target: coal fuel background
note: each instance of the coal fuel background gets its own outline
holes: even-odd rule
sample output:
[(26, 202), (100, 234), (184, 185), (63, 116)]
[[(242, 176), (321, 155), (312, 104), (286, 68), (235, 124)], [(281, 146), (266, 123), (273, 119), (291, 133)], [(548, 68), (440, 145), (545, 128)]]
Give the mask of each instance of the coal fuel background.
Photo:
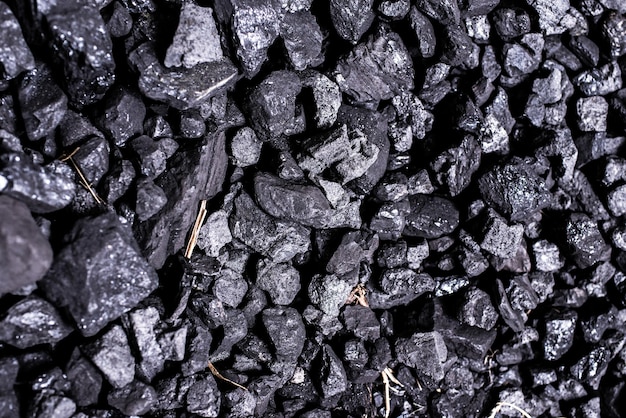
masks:
[(0, 418), (232, 417), (317, 418), (344, 417), (624, 417), (626, 408), (626, 1), (614, 0), (0, 0)]

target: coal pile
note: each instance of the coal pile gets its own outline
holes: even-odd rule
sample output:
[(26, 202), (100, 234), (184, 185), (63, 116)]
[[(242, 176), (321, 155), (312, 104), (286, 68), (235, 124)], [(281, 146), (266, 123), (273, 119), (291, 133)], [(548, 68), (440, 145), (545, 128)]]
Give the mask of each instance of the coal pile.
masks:
[(230, 417), (319, 418), (342, 417), (626, 417), (626, 2), (613, 0), (0, 0), (0, 418)]

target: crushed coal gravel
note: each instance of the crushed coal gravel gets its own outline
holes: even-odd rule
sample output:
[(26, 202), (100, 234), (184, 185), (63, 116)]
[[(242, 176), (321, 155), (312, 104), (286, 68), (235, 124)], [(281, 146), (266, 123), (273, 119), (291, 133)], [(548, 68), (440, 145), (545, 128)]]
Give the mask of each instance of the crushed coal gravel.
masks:
[(0, 0), (0, 418), (231, 417), (315, 418), (466, 417), (625, 417), (626, 407), (626, 2), (613, 0)]

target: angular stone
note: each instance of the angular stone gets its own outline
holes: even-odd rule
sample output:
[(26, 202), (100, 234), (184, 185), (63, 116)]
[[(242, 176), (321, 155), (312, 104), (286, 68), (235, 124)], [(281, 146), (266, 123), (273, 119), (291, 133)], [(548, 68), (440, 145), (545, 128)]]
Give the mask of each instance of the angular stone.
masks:
[(329, 345), (323, 345), (321, 356), (321, 362), (322, 366), (320, 372), (320, 388), (324, 398), (329, 398), (344, 392), (348, 389), (348, 382), (345, 370), (341, 361), (337, 356)]
[(164, 191), (150, 179), (146, 177), (142, 177), (137, 180), (136, 189), (136, 193), (135, 210), (138, 220), (142, 222), (157, 214), (167, 203), (167, 197)]
[(438, 238), (444, 235), (449, 234), (455, 230), (459, 223), (459, 213), (453, 202), (445, 198), (418, 194), (410, 196), (411, 210), (407, 217), (407, 223), (402, 233), (406, 236), (413, 237), (420, 237), (429, 239)]
[(290, 305), (301, 288), (300, 277), (300, 273), (293, 267), (289, 264), (285, 263), (274, 264), (261, 261), (257, 266), (257, 276), (256, 283), (258, 287), (268, 293), (273, 303), (277, 305)]
[(52, 264), (53, 254), (50, 244), (37, 225), (25, 204), (7, 196), (0, 195), (0, 238), (0, 289), (0, 294), (16, 291), (23, 287), (34, 283), (43, 278)]
[(396, 343), (395, 349), (398, 361), (409, 367), (414, 368), (418, 374), (422, 379), (426, 379), (429, 386), (437, 383), (443, 379), (444, 375), (444, 371), (443, 366), (448, 356), (448, 351), (444, 340), (439, 332), (433, 331), (434, 332), (416, 333), (409, 338), (399, 338)]
[(482, 290), (477, 288), (464, 292), (463, 303), (458, 312), (458, 319), (465, 324), (472, 326), (476, 326), (489, 331), (495, 326), (499, 316), (492, 303), (489, 294)]
[(91, 361), (84, 356), (80, 354), (80, 350), (76, 348), (65, 368), (65, 372), (70, 383), (70, 392), (77, 405), (82, 407), (95, 404), (97, 403), (102, 387), (102, 383), (103, 379), (101, 374)]
[(97, 8), (86, 3), (78, 3), (71, 1), (58, 1), (45, 13), (45, 24), (54, 59), (63, 70), (65, 87), (71, 103), (79, 108), (92, 104), (101, 99), (113, 84), (115, 80), (115, 62), (113, 58), (113, 45), (100, 12)]
[(591, 266), (600, 261), (604, 261), (610, 258), (611, 252), (611, 248), (605, 241), (598, 228), (597, 222), (590, 219), (587, 215), (580, 213), (572, 213), (567, 218), (565, 222), (564, 238), (568, 251), (574, 262), (580, 268), (586, 268)]
[(289, 362), (295, 365), (305, 343), (305, 328), (300, 315), (294, 308), (284, 308), (268, 308), (262, 311), (261, 319), (275, 349), (276, 356)]
[(0, 65), (2, 69), (0, 76), (0, 81), (10, 80), (16, 77), (24, 71), (28, 71), (34, 69), (35, 63), (33, 56), (24, 39), (20, 25), (7, 4), (3, 3), (0, 6), (0, 19), (3, 23), (0, 29)]
[(228, 214), (222, 210), (218, 210), (207, 217), (205, 224), (201, 227), (197, 244), (206, 254), (212, 257), (217, 257), (220, 251), (224, 246), (232, 241), (232, 237), (228, 223)]
[(88, 336), (94, 335), (110, 322), (132, 308), (158, 287), (158, 278), (153, 268), (146, 263), (129, 231), (122, 225), (114, 214), (104, 214), (99, 216), (83, 218), (77, 221), (65, 237), (65, 244), (58, 254), (52, 267), (40, 285), (46, 297), (58, 307), (66, 307), (82, 334)]
[(192, 3), (185, 3), (181, 8), (176, 33), (172, 42), (165, 55), (164, 65), (169, 68), (183, 66), (186, 68), (191, 68), (198, 64), (221, 61), (223, 55), (220, 38), (213, 16), (213, 11), (211, 8), (198, 6)]
[(346, 2), (337, 0), (331, 0), (329, 6), (331, 19), (337, 33), (344, 39), (356, 44), (364, 33), (368, 30), (374, 18), (373, 8), (374, 0), (351, 0)]
[(61, 89), (53, 80), (51, 72), (44, 64), (39, 64), (34, 68), (26, 73), (20, 81), (18, 96), (21, 111), (25, 130), (28, 137), (31, 141), (37, 140), (51, 133), (60, 123), (64, 117), (67, 110), (67, 98)]
[(141, 309), (137, 309), (129, 313), (127, 319), (127, 327), (129, 334), (134, 340), (135, 346), (140, 356), (136, 370), (139, 377), (149, 382), (153, 380), (157, 374), (163, 371), (165, 362), (165, 357), (157, 339), (156, 327), (160, 324), (160, 317), (156, 308), (152, 307)]
[(368, 307), (357, 305), (347, 305), (341, 314), (341, 319), (348, 331), (350, 331), (357, 337), (367, 341), (376, 341), (380, 336), (380, 324), (374, 312)]
[(156, 403), (157, 394), (155, 390), (150, 386), (137, 380), (135, 380), (128, 385), (120, 388), (113, 389), (107, 396), (108, 403), (122, 413), (128, 416), (140, 416), (149, 412)]
[(146, 114), (146, 108), (140, 96), (134, 92), (122, 87), (117, 87), (108, 92), (104, 100), (103, 110), (96, 119), (97, 124), (104, 133), (114, 141), (115, 145), (122, 146), (131, 138), (143, 132), (143, 124)]
[(64, 338), (72, 332), (73, 328), (64, 321), (58, 311), (50, 304), (46, 301), (35, 296), (31, 296), (10, 307), (0, 322), (0, 341), (1, 341), (22, 349), (41, 344), (55, 344)]
[(135, 373), (135, 361), (131, 353), (126, 335), (120, 326), (114, 325), (111, 329), (94, 342), (82, 347), (83, 352), (87, 355), (103, 374), (111, 385), (116, 388), (121, 388), (129, 384), (133, 381)]
[(308, 11), (300, 11), (292, 13), (287, 13), (284, 18), (281, 24), (281, 34), (289, 60), (294, 69), (298, 71), (304, 70), (308, 67), (315, 67), (323, 63), (324, 57), (322, 50), (324, 36), (319, 25), (314, 15)]
[(609, 106), (606, 100), (600, 96), (592, 96), (585, 98), (580, 98), (576, 104), (576, 112), (578, 116), (578, 120), (577, 120), (579, 129), (584, 132), (602, 132), (607, 130), (607, 118)]
[(337, 117), (338, 111), (342, 103), (342, 96), (339, 88), (336, 83), (326, 76), (318, 72), (310, 70), (301, 75), (303, 87), (311, 89), (314, 101), (315, 113), (313, 117), (315, 123), (318, 128), (328, 128), (333, 125)]
[(163, 66), (159, 61), (152, 45), (145, 42), (132, 52), (129, 57), (130, 63), (136, 68), (140, 75), (138, 85), (141, 92), (147, 97), (154, 100), (164, 102), (173, 107), (182, 110), (197, 107), (230, 88), (236, 81), (238, 74), (237, 70), (226, 57), (219, 61), (199, 64), (189, 69), (169, 69)]
[(411, 90), (414, 85), (413, 81), (414, 75), (412, 60), (400, 37), (395, 33), (381, 29), (356, 46), (348, 55), (340, 59), (334, 71), (335, 80), (342, 91), (350, 96), (358, 103), (365, 103), (376, 104), (381, 100), (389, 99), (398, 94), (404, 89)]
[(240, 167), (245, 167), (256, 164), (260, 158), (263, 142), (259, 140), (254, 130), (248, 127), (240, 128), (230, 142), (231, 153), (236, 165)]

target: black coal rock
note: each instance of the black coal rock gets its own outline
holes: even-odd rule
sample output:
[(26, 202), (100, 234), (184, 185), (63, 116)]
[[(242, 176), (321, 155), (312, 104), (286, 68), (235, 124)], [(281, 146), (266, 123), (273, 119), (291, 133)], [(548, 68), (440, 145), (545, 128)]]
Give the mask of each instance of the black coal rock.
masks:
[(599, 230), (596, 222), (590, 219), (587, 215), (580, 213), (572, 213), (566, 218), (563, 233), (564, 243), (566, 246), (568, 254), (576, 265), (581, 268), (589, 267), (600, 261), (605, 261), (609, 259), (611, 254), (611, 247), (606, 243)]
[(138, 178), (136, 185), (136, 197), (135, 210), (138, 220), (143, 222), (155, 215), (167, 204), (167, 197), (164, 191), (151, 180), (147, 177)]
[(412, 60), (401, 38), (395, 33), (381, 27), (364, 42), (359, 44), (346, 56), (339, 61), (334, 71), (334, 78), (342, 91), (350, 96), (358, 103), (375, 105), (381, 100), (389, 99), (404, 89), (412, 89), (414, 85), (413, 78), (413, 65)]
[(407, 216), (407, 221), (406, 226), (403, 231), (403, 235), (411, 237), (420, 237), (429, 239), (438, 238), (444, 235), (449, 234), (455, 230), (459, 223), (459, 213), (453, 202), (442, 197), (417, 194), (409, 197), (411, 207), (410, 212)]
[(56, 306), (67, 308), (81, 333), (86, 336), (93, 336), (111, 321), (130, 309), (156, 289), (159, 282), (155, 272), (141, 256), (138, 248), (128, 229), (112, 213), (80, 219), (74, 225), (72, 229), (65, 237), (65, 245), (57, 256), (51, 269), (40, 285), (45, 294)]
[(146, 109), (140, 97), (135, 93), (123, 88), (114, 88), (107, 95), (104, 101), (104, 109), (97, 120), (98, 125), (105, 134), (114, 141), (117, 146), (123, 146), (127, 140), (141, 133), (143, 129), (143, 122), (146, 115)]
[(101, 99), (115, 81), (115, 62), (113, 58), (112, 42), (102, 17), (98, 9), (90, 4), (79, 4), (69, 1), (62, 1), (56, 3), (47, 10), (43, 11), (50, 49), (53, 53), (53, 58), (63, 70), (65, 86), (71, 103), (79, 108), (92, 104)]
[(123, 388), (133, 381), (135, 374), (135, 360), (132, 355), (125, 332), (120, 326), (114, 325), (105, 333), (95, 341), (81, 348), (87, 357), (91, 360), (104, 376), (111, 385), (116, 388)]
[(134, 379), (129, 385), (112, 390), (107, 396), (108, 403), (125, 415), (143, 415), (149, 412), (156, 402), (157, 393), (152, 387)]
[(2, 67), (2, 72), (0, 75), (0, 82), (2, 82), (13, 79), (25, 71), (33, 70), (35, 66), (35, 62), (32, 54), (26, 43), (22, 34), (22, 30), (18, 21), (13, 14), (9, 6), (4, 3), (0, 5), (0, 19), (3, 23), (0, 33), (0, 52), (0, 63)]
[(369, 28), (373, 21), (374, 17), (373, 6), (375, 1), (371, 0), (360, 0), (345, 2), (335, 0), (331, 0), (329, 6), (329, 10), (334, 27), (337, 33), (344, 39), (356, 44), (362, 36)]
[(31, 285), (44, 277), (52, 263), (53, 254), (51, 246), (32, 217), (26, 205), (8, 196), (0, 196), (0, 219), (4, 219), (0, 226), (0, 264), (2, 268), (0, 272), (0, 294), (17, 291), (25, 286)]
[(448, 357), (448, 351), (445, 343), (441, 335), (437, 331), (422, 333), (415, 333), (409, 338), (399, 338), (396, 343), (395, 350), (398, 361), (415, 370), (420, 378), (420, 380), (429, 386), (435, 385), (444, 378), (444, 364)]
[(301, 288), (300, 277), (300, 273), (293, 267), (289, 264), (285, 263), (280, 263), (276, 264), (260, 261), (257, 267), (257, 276), (256, 283), (259, 288), (267, 292), (270, 298), (275, 305), (289, 305), (294, 299)]
[(298, 71), (304, 70), (308, 67), (315, 67), (321, 64), (324, 60), (322, 49), (324, 36), (319, 25), (314, 15), (308, 11), (299, 11), (292, 13), (287, 13), (284, 18), (281, 24), (281, 34), (289, 60), (294, 69)]

